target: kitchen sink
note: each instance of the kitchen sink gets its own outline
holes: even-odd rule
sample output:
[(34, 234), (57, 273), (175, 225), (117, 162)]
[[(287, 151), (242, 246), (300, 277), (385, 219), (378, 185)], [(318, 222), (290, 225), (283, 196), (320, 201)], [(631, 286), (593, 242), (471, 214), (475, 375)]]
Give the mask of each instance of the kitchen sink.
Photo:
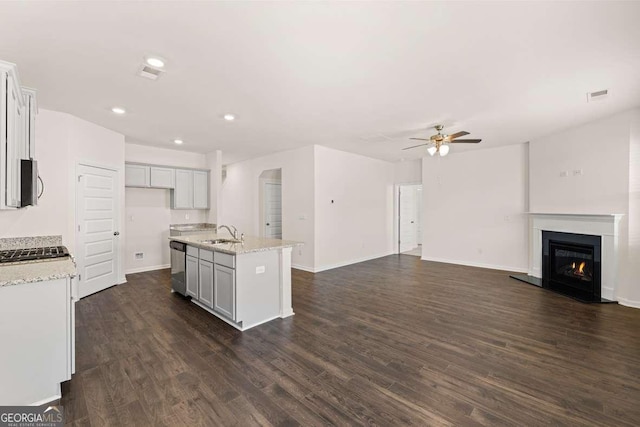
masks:
[(240, 240), (230, 239), (215, 239), (213, 240), (201, 240), (200, 243), (207, 244), (215, 245), (217, 244), (236, 243), (241, 243), (241, 241)]

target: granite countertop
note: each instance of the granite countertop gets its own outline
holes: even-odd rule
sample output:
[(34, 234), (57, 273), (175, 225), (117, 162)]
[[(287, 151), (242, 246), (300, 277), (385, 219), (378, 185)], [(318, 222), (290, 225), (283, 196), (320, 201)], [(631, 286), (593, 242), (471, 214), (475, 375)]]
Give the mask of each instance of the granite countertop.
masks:
[(36, 282), (53, 280), (76, 276), (76, 266), (73, 260), (69, 257), (61, 259), (34, 261), (4, 264), (0, 265), (0, 287)]
[(232, 238), (227, 232), (218, 234), (216, 233), (205, 233), (193, 236), (172, 236), (168, 239), (188, 244), (195, 247), (236, 255), (255, 252), (275, 250), (283, 248), (293, 247), (305, 244), (302, 242), (263, 238), (250, 236), (245, 236), (243, 243), (226, 243), (218, 244), (202, 243), (203, 240), (228, 239)]

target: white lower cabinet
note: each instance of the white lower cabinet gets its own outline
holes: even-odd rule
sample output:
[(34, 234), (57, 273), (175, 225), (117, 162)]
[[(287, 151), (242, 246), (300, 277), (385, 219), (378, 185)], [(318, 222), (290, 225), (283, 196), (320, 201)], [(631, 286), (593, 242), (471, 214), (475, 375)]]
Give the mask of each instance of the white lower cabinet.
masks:
[(214, 264), (201, 258), (199, 261), (199, 293), (198, 300), (207, 306), (213, 308), (214, 306)]
[(74, 341), (75, 325), (75, 310), (71, 278), (63, 278), (53, 280), (5, 286), (0, 287), (0, 341), (3, 351), (0, 352), (0, 405), (28, 405), (41, 404), (60, 398), (60, 383), (70, 380), (75, 368), (75, 345)]
[(235, 270), (226, 266), (215, 264), (214, 267), (214, 310), (232, 320), (236, 321), (236, 285)]
[(197, 299), (198, 297), (198, 290), (199, 286), (198, 279), (199, 261), (197, 257), (187, 255), (186, 258), (186, 291), (187, 295)]
[(235, 256), (229, 254), (196, 248), (192, 246), (187, 246), (186, 265), (186, 294), (196, 300), (201, 306), (209, 308), (212, 312), (232, 321), (237, 321), (236, 308), (236, 279)]

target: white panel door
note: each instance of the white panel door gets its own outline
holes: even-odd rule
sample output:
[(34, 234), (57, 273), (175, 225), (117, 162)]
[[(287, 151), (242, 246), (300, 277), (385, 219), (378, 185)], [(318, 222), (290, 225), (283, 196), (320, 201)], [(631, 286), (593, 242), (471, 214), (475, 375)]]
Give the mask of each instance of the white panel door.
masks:
[(79, 292), (81, 298), (115, 285), (117, 281), (118, 241), (119, 237), (118, 222), (118, 200), (117, 175), (115, 171), (82, 165), (78, 167), (77, 192), (77, 231), (78, 235), (77, 256), (79, 272)]
[(282, 207), (281, 184), (272, 182), (265, 182), (264, 187), (264, 222), (264, 237), (269, 238), (282, 239)]
[(400, 227), (399, 233), (400, 247), (399, 251), (403, 252), (411, 250), (417, 247), (416, 230), (416, 192), (414, 186), (401, 186), (400, 191), (400, 201), (399, 205)]

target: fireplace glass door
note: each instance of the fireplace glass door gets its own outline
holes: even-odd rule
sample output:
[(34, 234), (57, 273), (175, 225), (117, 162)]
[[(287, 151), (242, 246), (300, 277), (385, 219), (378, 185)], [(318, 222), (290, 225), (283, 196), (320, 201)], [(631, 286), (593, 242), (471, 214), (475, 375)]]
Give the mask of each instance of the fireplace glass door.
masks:
[(551, 241), (549, 249), (550, 261), (549, 271), (551, 280), (555, 282), (570, 286), (582, 291), (590, 292), (593, 290), (594, 276), (594, 248), (590, 246), (575, 245)]

